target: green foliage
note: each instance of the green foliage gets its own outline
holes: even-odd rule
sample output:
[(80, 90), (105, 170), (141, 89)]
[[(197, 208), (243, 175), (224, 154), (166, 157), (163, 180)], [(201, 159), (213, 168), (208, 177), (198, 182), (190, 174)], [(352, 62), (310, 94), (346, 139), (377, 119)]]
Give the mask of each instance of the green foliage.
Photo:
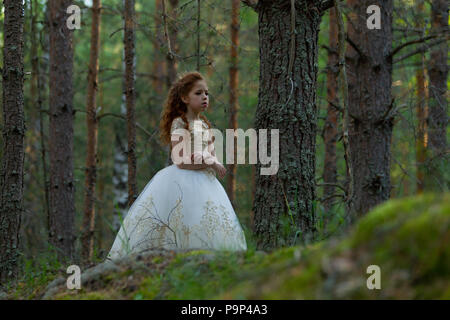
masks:
[(57, 277), (63, 271), (62, 268), (63, 267), (58, 259), (56, 251), (50, 247), (49, 249), (41, 253), (31, 260), (22, 255), (21, 260), (22, 269), (20, 274), (21, 275), (17, 283), (9, 288), (13, 293), (12, 297), (22, 299), (33, 299), (37, 297), (40, 292), (44, 289), (46, 285)]

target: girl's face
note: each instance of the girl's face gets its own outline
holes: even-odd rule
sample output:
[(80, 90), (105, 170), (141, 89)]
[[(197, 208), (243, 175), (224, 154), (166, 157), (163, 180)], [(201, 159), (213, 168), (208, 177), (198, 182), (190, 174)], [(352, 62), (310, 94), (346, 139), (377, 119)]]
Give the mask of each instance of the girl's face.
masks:
[(193, 87), (187, 96), (182, 98), (183, 101), (191, 111), (197, 114), (206, 110), (209, 105), (209, 97), (208, 88), (204, 80), (200, 80), (195, 83)]

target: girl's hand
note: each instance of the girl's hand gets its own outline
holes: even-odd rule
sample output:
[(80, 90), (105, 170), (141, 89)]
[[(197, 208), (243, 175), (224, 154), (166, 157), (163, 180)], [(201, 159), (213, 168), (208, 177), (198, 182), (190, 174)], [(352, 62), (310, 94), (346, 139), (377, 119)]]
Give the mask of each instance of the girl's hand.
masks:
[(219, 176), (219, 178), (223, 179), (225, 177), (226, 173), (226, 169), (223, 165), (218, 162), (217, 162), (213, 164), (213, 168)]
[(198, 152), (194, 152), (193, 154), (192, 152), (191, 159), (191, 163), (195, 164), (197, 163), (201, 163), (199, 164), (203, 163), (203, 158), (202, 154)]

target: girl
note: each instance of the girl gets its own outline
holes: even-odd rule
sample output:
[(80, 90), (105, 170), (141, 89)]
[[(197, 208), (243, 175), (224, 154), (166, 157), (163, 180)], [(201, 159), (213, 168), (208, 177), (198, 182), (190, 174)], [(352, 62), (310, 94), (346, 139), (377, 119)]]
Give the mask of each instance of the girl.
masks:
[[(203, 77), (196, 71), (184, 75), (171, 87), (163, 112), (160, 125), (161, 139), (165, 144), (171, 144), (171, 154), (174, 164), (163, 169), (156, 173), (130, 208), (108, 255), (108, 259), (116, 259), (131, 253), (140, 253), (152, 249), (209, 249), (243, 251), (247, 250), (246, 240), (240, 224), (224, 189), (216, 177), (216, 172), (222, 179), (227, 171), (215, 156), (214, 145), (209, 131), (210, 123), (201, 113), (206, 110), (209, 104), (208, 87)], [(194, 149), (193, 142), (202, 141), (202, 153), (191, 153)], [(202, 138), (203, 133), (206, 138)], [(188, 154), (184, 155), (185, 150)]]

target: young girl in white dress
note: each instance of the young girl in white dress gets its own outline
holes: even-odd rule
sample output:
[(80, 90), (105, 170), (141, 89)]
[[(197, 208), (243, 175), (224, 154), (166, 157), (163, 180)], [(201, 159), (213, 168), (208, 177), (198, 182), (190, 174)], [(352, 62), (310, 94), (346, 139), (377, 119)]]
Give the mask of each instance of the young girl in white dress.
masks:
[[(190, 72), (181, 77), (171, 88), (163, 111), (160, 125), (162, 141), (166, 144), (171, 144), (171, 154), (174, 164), (157, 172), (147, 185), (128, 211), (107, 258), (113, 260), (132, 253), (141, 253), (153, 249), (202, 249), (244, 251), (248, 249), (243, 231), (227, 195), (224, 189), (216, 177), (216, 172), (222, 179), (227, 171), (216, 158), (208, 119), (200, 113), (206, 110), (209, 104), (208, 87), (203, 77), (198, 72)], [(202, 142), (202, 153), (194, 152), (194, 138)], [(186, 143), (187, 148), (183, 149), (179, 143)], [(187, 150), (188, 155), (183, 154)]]

